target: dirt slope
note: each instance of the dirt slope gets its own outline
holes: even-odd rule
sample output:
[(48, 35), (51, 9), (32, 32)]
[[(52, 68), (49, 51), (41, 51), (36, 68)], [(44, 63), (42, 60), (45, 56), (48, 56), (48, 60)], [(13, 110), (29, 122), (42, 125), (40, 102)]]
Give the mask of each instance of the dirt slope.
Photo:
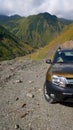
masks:
[(72, 106), (66, 106), (58, 103), (56, 104), (50, 104), (44, 99), (43, 92), (43, 87), (45, 79), (45, 76), (48, 66), (45, 62), (44, 60), (40, 61), (25, 60), (21, 60), (17, 61), (15, 60), (11, 60), (13, 61), (8, 61), (0, 62), (0, 130), (17, 130), (15, 129), (22, 130), (73, 130), (73, 104), (68, 104)]

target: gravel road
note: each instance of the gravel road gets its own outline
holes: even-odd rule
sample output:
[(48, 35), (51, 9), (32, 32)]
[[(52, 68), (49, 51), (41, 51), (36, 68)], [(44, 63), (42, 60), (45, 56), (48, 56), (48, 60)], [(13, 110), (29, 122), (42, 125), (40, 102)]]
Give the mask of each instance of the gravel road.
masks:
[(15, 129), (22, 130), (73, 130), (73, 104), (62, 104), (58, 103), (54, 104), (49, 104), (44, 98), (43, 91), (43, 87), (45, 79), (45, 76), (48, 66), (45, 62), (44, 60), (40, 61), (24, 60), (18, 60), (14, 59), (16, 60), (6, 61), (0, 62), (0, 130), (17, 130)]

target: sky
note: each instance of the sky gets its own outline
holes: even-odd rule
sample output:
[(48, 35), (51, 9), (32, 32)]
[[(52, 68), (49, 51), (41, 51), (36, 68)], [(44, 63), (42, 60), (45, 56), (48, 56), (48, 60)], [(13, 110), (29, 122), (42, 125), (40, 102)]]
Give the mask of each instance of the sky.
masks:
[(5, 15), (11, 16), (12, 15), (17, 14), (21, 16), (27, 16), (40, 13), (47, 12), (51, 14), (52, 15), (56, 15), (58, 17), (69, 19), (73, 19), (73, 0), (0, 0), (0, 14)]

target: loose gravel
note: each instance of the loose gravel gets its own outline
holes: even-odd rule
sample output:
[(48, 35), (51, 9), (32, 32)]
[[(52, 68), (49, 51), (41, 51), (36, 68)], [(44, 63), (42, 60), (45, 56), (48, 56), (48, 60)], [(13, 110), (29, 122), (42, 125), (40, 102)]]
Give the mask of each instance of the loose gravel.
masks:
[(58, 103), (54, 104), (49, 104), (45, 99), (43, 93), (43, 87), (45, 80), (46, 73), (49, 66), (45, 63), (45, 60), (38, 61), (34, 61), (26, 59), (22, 60), (18, 60), (14, 59), (16, 60), (6, 61), (0, 62), (0, 130), (17, 130), (15, 129), (22, 130), (73, 130), (73, 104), (62, 104)]

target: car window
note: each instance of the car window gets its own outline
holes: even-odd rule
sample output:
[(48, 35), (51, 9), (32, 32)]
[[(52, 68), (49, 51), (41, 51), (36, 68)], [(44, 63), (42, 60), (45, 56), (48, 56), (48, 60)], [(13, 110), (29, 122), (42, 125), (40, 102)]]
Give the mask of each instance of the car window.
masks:
[(56, 54), (54, 58), (54, 61), (52, 62), (59, 63), (60, 62), (64, 63), (68, 62), (66, 63), (70, 62), (68, 63), (73, 63), (73, 50), (68, 50), (66, 51), (67, 50), (63, 51), (56, 52)]

